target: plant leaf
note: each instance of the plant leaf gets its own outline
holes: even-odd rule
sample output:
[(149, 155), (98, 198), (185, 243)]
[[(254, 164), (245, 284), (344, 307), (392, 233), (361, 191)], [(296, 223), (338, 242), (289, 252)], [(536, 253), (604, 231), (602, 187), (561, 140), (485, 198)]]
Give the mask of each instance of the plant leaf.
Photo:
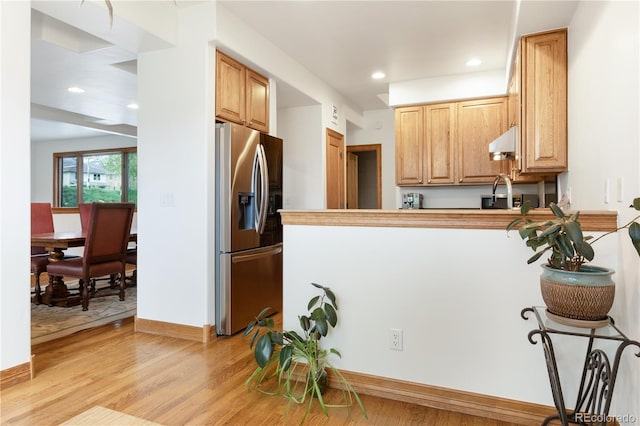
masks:
[(516, 218), (509, 223), (506, 229), (508, 231), (512, 230), (516, 225), (523, 221), (523, 219), (519, 217), (517, 218)]
[(570, 240), (577, 244), (583, 242), (584, 240), (583, 234), (579, 223), (574, 221), (567, 221), (565, 224), (565, 229), (566, 233)]
[(267, 312), (272, 308), (270, 307), (266, 307), (260, 312), (256, 318), (259, 319), (263, 318)]
[(325, 304), (325, 312), (327, 320), (332, 327), (335, 327), (337, 323), (337, 314), (333, 306), (329, 304)]
[(313, 311), (310, 318), (315, 321), (321, 320), (325, 320), (326, 318), (324, 310), (322, 308), (318, 307)]
[(335, 309), (339, 309), (337, 307), (335, 294), (327, 287), (325, 288), (324, 289), (325, 293), (335, 308)]
[(256, 329), (250, 341), (250, 348), (253, 348), (254, 345), (256, 340), (259, 333), (259, 330)]
[(636, 210), (639, 210), (640, 212), (640, 197), (636, 198), (635, 198), (632, 203), (632, 207)]
[(554, 203), (550, 203), (549, 206), (549, 207), (554, 215), (559, 218), (563, 218), (565, 217), (564, 213), (561, 208), (557, 206), (558, 205)]
[(557, 224), (554, 224), (546, 229), (538, 235), (539, 240), (540, 239), (545, 238), (550, 235), (556, 233), (561, 229), (561, 225)]
[(339, 351), (334, 348), (332, 348), (331, 347), (330, 352), (336, 355), (340, 358), (341, 358), (341, 355)]
[(307, 310), (311, 310), (312, 307), (317, 303), (320, 298), (320, 296), (314, 296), (309, 302), (307, 308)]
[(310, 322), (308, 317), (303, 315), (304, 316), (300, 316), (299, 319), (301, 327), (305, 332), (309, 330), (310, 326)]
[(317, 288), (320, 289), (325, 289), (325, 287), (319, 284), (315, 283), (312, 282), (311, 284)]
[(526, 200), (522, 205), (520, 210), (522, 215), (526, 215), (532, 208), (532, 206), (530, 200)]
[[(640, 224), (637, 222), (633, 222), (630, 226), (628, 232), (630, 237), (632, 241), (632, 243), (639, 255), (640, 255)], [(640, 203), (640, 198), (636, 198), (635, 200), (634, 198), (634, 204), (635, 206), (637, 199)]]
[(593, 260), (594, 256), (594, 251), (591, 245), (584, 241), (574, 243), (576, 250), (576, 252), (585, 258), (590, 261)]
[(256, 345), (254, 354), (256, 361), (259, 366), (263, 368), (267, 363), (273, 352), (273, 346), (268, 332), (260, 337)]
[(326, 320), (323, 314), (323, 317), (316, 320), (316, 324), (315, 325), (317, 330), (322, 336), (326, 336), (328, 331), (328, 325)]
[(251, 321), (248, 325), (243, 334), (243, 337), (245, 337), (249, 335), (253, 329), (255, 327), (256, 323), (255, 321)]
[(560, 234), (557, 239), (557, 245), (562, 253), (564, 255), (569, 258), (572, 258), (575, 254), (574, 248), (569, 239), (566, 235)]
[(276, 345), (283, 345), (284, 343), (283, 333), (281, 332), (270, 332), (271, 338), (272, 343)]
[(279, 363), (281, 367), (284, 371), (288, 370), (291, 364), (292, 360), (292, 355), (293, 351), (291, 346), (284, 346), (281, 350), (279, 356)]
[(537, 253), (527, 260), (527, 264), (530, 264), (538, 260), (543, 254), (546, 250), (544, 250), (542, 251)]

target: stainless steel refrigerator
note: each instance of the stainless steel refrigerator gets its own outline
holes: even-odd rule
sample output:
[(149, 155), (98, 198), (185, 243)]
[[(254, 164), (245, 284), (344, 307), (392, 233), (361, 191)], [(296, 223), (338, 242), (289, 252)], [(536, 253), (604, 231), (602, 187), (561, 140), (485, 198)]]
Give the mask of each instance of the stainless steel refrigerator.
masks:
[(218, 335), (231, 335), (243, 329), (264, 307), (271, 307), (274, 313), (282, 310), (282, 227), (279, 211), (282, 207), (282, 140), (239, 125), (228, 123), (217, 123), (216, 128), (216, 278), (215, 286), (216, 304), (216, 330)]

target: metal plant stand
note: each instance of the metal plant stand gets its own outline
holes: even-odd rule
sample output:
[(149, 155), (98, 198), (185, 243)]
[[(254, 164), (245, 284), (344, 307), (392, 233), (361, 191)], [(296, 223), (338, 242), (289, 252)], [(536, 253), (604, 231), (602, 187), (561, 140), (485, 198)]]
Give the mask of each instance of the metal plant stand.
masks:
[[(534, 337), (538, 335), (543, 347), (554, 403), (559, 414), (547, 417), (541, 425), (547, 425), (551, 420), (559, 419), (563, 426), (571, 424), (590, 425), (606, 425), (618, 369), (622, 354), (627, 346), (635, 346), (640, 349), (640, 342), (628, 339), (615, 325), (613, 319), (609, 317), (609, 321), (603, 325), (592, 328), (586, 328), (562, 325), (557, 323), (550, 319), (544, 306), (525, 307), (521, 312), (521, 318), (529, 320), (529, 313), (534, 313), (538, 323), (538, 328), (529, 332), (528, 337), (531, 344), (538, 344)], [(566, 411), (552, 340), (553, 334), (583, 337), (589, 339), (575, 408), (570, 412)], [(594, 339), (601, 339), (619, 342), (612, 366), (606, 353), (602, 349), (593, 349)], [(640, 350), (635, 355), (640, 358)]]

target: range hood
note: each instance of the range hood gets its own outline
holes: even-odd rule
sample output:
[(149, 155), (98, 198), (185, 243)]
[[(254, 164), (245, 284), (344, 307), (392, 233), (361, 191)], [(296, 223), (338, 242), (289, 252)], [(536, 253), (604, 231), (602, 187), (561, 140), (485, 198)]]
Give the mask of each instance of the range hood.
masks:
[(517, 149), (517, 127), (513, 126), (506, 132), (489, 144), (489, 156), (491, 160), (503, 160), (516, 159)]

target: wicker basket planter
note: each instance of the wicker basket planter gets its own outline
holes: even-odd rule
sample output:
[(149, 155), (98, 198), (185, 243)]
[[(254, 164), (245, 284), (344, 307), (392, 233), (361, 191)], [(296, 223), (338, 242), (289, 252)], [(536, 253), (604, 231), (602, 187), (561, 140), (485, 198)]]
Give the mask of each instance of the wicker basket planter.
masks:
[(553, 314), (567, 318), (586, 321), (597, 321), (606, 319), (613, 303), (615, 292), (615, 284), (611, 277), (614, 271), (607, 268), (592, 266), (582, 266), (582, 271), (576, 272), (554, 269), (542, 264), (543, 271), (540, 277), (541, 291), (548, 310)]

